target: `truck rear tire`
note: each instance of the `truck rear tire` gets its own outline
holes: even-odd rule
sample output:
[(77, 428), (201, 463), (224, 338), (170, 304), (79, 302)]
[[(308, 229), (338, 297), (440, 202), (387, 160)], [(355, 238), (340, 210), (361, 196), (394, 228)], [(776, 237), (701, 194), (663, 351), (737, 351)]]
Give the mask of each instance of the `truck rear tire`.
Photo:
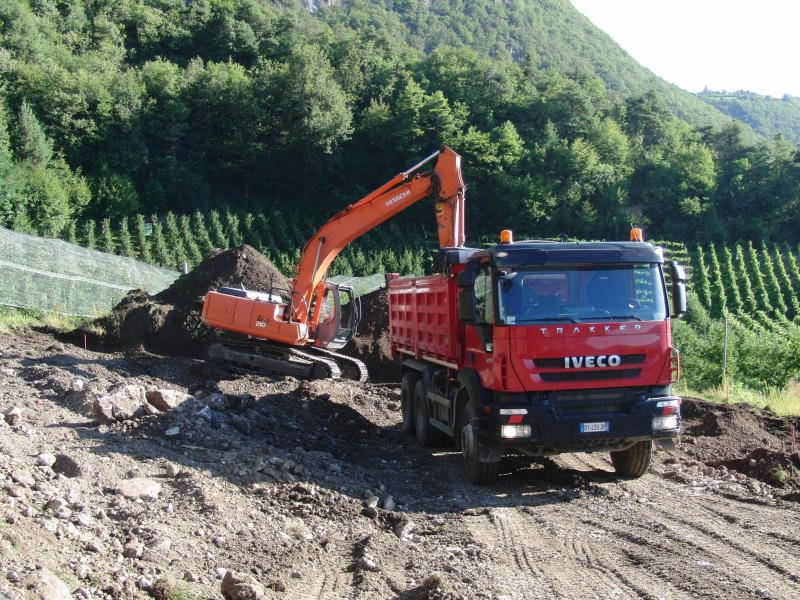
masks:
[(644, 475), (648, 471), (650, 464), (653, 444), (651, 440), (634, 443), (634, 445), (623, 451), (610, 451), (611, 460), (617, 474), (623, 477), (634, 478), (638, 478)]
[(414, 434), (415, 430), (414, 411), (414, 398), (415, 388), (420, 378), (418, 374), (412, 371), (408, 371), (403, 374), (401, 381), (401, 397), (402, 429), (404, 433)]
[(414, 415), (415, 433), (417, 441), (424, 447), (432, 447), (444, 445), (445, 439), (445, 434), (441, 430), (437, 429), (430, 424), (429, 419), (428, 404), (425, 398), (425, 391), (422, 381), (417, 381), (414, 391)]
[(461, 431), (461, 447), (468, 478), (473, 483), (479, 485), (490, 485), (495, 481), (499, 473), (500, 462), (482, 462), (479, 458), (481, 451), (481, 446), (473, 434), (472, 426), (472, 420), (477, 413), (475, 404), (471, 399), (467, 404), (464, 414), (464, 425)]

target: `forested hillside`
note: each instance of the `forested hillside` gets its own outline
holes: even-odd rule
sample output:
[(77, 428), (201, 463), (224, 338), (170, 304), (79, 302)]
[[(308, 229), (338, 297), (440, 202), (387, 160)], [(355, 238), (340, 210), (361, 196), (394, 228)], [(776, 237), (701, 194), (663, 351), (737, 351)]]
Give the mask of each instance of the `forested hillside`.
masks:
[[(566, 2), (473, 3), (462, 6), (463, 20), (446, 19), (446, 5), (410, 5), (392, 17), (381, 2), (352, 3), (311, 14), (302, 7), (282, 8), (257, 0), (212, 0), (187, 3), (178, 0), (60, 1), (40, 0), (34, 3), (0, 1), (0, 222), (18, 229), (65, 236), (91, 219), (120, 219), (138, 214), (185, 215), (212, 210), (282, 215), (306, 230), (446, 142), (464, 155), (468, 195), (468, 236), (473, 239), (507, 226), (532, 235), (607, 238), (623, 237), (631, 221), (644, 224), (655, 237), (678, 239), (796, 239), (800, 232), (800, 165), (796, 149), (784, 141), (749, 144), (740, 126), (695, 127), (672, 115), (662, 91), (612, 93), (595, 71), (566, 58), (570, 46), (581, 47), (583, 36), (565, 24), (583, 23)], [(423, 203), (393, 222), (412, 245), (419, 245), (425, 227), (432, 233), (430, 208)], [(552, 40), (538, 49), (522, 44), (510, 55), (501, 52), (515, 39), (543, 44), (541, 36), (519, 37), (523, 20), (552, 30)], [(584, 53), (600, 60), (604, 52), (599, 46)], [(499, 28), (506, 19), (514, 28)]]
[(734, 92), (723, 92), (705, 91), (697, 95), (702, 99), (726, 114), (751, 126), (753, 130), (767, 138), (773, 138), (779, 133), (796, 146), (800, 146), (800, 98), (786, 95), (781, 98), (775, 98), (744, 91)]
[(672, 112), (694, 126), (709, 125), (720, 127), (728, 123), (724, 115), (700, 101), (692, 94), (660, 78), (638, 63), (611, 38), (594, 25), (567, 0), (521, 0), (513, 2), (498, 2), (491, 0), (435, 0), (398, 2), (362, 0), (342, 0), (341, 5), (323, 9), (319, 15), (329, 23), (362, 30), (366, 27), (404, 38), (414, 48), (429, 53), (440, 47), (469, 47), (482, 55), (501, 60), (511, 58), (537, 69), (552, 69), (571, 75), (597, 76), (609, 90), (620, 97), (638, 96), (653, 89)]

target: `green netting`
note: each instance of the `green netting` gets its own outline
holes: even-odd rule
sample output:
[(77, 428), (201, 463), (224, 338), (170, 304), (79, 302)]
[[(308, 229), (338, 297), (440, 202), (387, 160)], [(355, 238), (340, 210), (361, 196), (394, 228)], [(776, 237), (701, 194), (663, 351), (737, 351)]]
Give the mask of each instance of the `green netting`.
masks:
[(166, 288), (179, 276), (178, 272), (154, 266), (129, 258), (86, 249), (61, 240), (37, 237), (10, 231), (0, 226), (0, 305), (56, 312), (74, 316), (94, 317), (109, 310), (131, 289), (142, 289), (152, 294)]
[(364, 295), (375, 291), (380, 288), (385, 286), (386, 282), (386, 276), (381, 273), (363, 277), (357, 277), (342, 275), (335, 276), (327, 279), (335, 284), (351, 286), (358, 295)]

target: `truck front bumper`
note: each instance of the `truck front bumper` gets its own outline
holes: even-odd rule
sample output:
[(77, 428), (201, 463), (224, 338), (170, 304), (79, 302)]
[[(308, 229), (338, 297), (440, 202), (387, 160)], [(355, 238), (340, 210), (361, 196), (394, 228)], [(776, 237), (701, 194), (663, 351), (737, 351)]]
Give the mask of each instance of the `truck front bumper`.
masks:
[(626, 395), (617, 401), (605, 399), (601, 402), (596, 401), (537, 398), (527, 394), (505, 394), (496, 402), (483, 406), (479, 417), (473, 420), (473, 427), (478, 441), (483, 447), (501, 449), (516, 448), (527, 454), (541, 456), (580, 451), (623, 450), (640, 441), (672, 438), (680, 432), (680, 398), (669, 395), (655, 397), (648, 394)]

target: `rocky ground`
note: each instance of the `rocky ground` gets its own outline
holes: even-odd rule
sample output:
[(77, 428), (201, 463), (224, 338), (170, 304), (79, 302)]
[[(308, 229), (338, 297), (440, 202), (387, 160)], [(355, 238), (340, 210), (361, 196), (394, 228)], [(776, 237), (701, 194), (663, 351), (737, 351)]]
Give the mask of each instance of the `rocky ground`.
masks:
[(800, 464), (791, 423), (760, 412), (687, 400), (685, 431), (675, 451), (659, 450), (651, 473), (636, 481), (617, 480), (605, 455), (566, 455), (553, 460), (506, 459), (499, 483), (489, 488), (474, 487), (463, 479), (458, 455), (449, 448), (421, 449), (399, 431), (399, 390), (395, 384), (302, 382), (289, 378), (229, 374), (198, 359), (159, 356), (139, 350), (125, 354), (85, 351), (35, 331), (0, 336), (0, 598), (407, 598), (800, 598), (800, 509), (796, 466)]

